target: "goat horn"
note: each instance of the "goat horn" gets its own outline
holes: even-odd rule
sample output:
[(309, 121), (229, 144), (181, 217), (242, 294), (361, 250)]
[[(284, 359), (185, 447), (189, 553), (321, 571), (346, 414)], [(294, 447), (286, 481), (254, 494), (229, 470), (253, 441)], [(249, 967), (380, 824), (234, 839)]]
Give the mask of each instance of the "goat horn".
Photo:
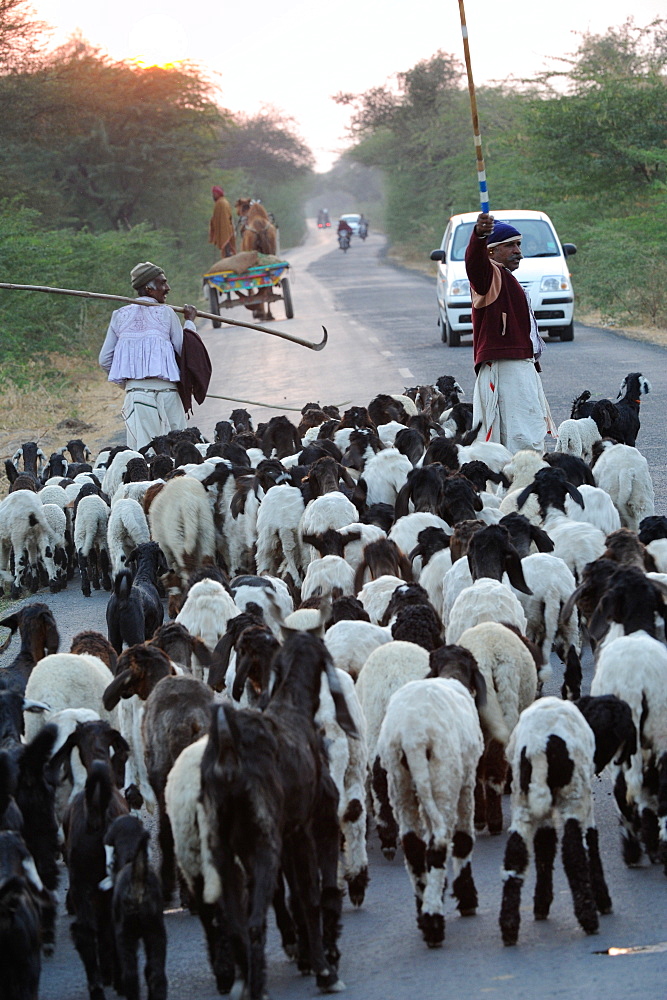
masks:
[[(259, 325), (233, 320), (227, 320), (218, 315), (202, 311), (196, 309), (196, 316), (233, 326), (251, 329), (284, 339), (315, 351), (320, 351), (326, 346), (328, 339), (328, 331), (322, 326), (324, 335), (320, 342), (312, 342), (281, 331), (269, 329)], [(46, 293), (61, 294), (80, 297), (122, 302), (136, 304), (136, 298), (88, 291), (44, 286), (25, 285), (10, 283), (0, 283), (0, 288), (8, 290), (34, 291)], [(178, 313), (183, 313), (185, 308), (171, 305), (171, 309)], [(150, 303), (141, 303), (145, 305), (161, 305), (154, 301)]]

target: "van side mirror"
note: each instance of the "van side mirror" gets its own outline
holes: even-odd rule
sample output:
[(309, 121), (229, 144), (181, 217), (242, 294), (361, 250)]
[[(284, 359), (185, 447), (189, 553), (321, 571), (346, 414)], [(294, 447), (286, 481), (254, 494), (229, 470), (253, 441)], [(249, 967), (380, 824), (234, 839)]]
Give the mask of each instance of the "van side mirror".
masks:
[(445, 251), (438, 249), (432, 251), (430, 255), (430, 260), (435, 261), (444, 262), (446, 258)]
[(562, 246), (563, 252), (566, 257), (576, 254), (577, 250), (576, 245), (569, 243), (563, 243)]

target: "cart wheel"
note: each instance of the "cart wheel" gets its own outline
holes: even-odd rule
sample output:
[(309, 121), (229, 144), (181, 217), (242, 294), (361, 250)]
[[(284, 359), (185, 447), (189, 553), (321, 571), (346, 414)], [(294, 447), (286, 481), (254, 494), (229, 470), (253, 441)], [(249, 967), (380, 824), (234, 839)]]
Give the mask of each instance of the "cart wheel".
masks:
[(294, 316), (294, 309), (288, 277), (281, 280), (281, 286), (285, 310), (286, 318), (291, 320)]
[[(209, 285), (209, 294), (210, 312), (218, 316), (220, 315), (220, 308), (217, 289), (214, 285)], [(218, 321), (213, 320), (212, 323), (214, 329), (220, 329), (222, 324)]]

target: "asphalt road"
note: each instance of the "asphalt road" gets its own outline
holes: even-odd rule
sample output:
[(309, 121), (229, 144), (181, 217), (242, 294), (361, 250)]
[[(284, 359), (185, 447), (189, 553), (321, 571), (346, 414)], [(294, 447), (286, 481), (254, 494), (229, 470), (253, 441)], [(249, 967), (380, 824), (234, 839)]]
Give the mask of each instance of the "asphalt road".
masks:
[[(501, 890), (500, 874), (505, 837), (479, 837), (472, 858), (480, 899), (477, 917), (461, 919), (447, 898), (447, 938), (441, 950), (427, 951), (416, 928), (411, 890), (400, 857), (387, 863), (370, 834), (371, 881), (364, 906), (356, 912), (345, 903), (340, 971), (350, 1000), (465, 1000), (547, 1000), (585, 996), (589, 1000), (664, 998), (667, 978), (667, 882), (656, 865), (627, 870), (622, 863), (609, 781), (596, 782), (595, 797), (603, 860), (615, 912), (601, 919), (600, 935), (587, 938), (575, 923), (569, 891), (559, 860), (556, 865), (555, 896), (550, 919), (542, 924), (532, 920), (532, 881), (529, 875), (522, 902), (522, 925), (518, 948), (505, 949), (497, 927)], [(383, 257), (383, 240), (373, 233), (364, 244), (355, 238), (347, 255), (336, 249), (335, 233), (314, 231), (306, 245), (289, 254), (296, 318), (286, 322), (281, 304), (277, 304), (275, 327), (318, 342), (323, 323), (329, 331), (329, 345), (318, 353), (239, 328), (201, 330), (212, 355), (215, 373), (211, 393), (273, 404), (248, 406), (256, 422), (277, 413), (277, 406), (300, 408), (306, 401), (365, 404), (378, 392), (396, 392), (446, 373), (455, 375), (471, 399), (473, 380), (471, 347), (450, 349), (440, 342), (433, 280), (392, 266)], [(569, 415), (569, 401), (587, 387), (596, 396), (615, 397), (622, 376), (640, 370), (654, 387), (642, 409), (642, 428), (638, 443), (651, 462), (659, 512), (666, 507), (663, 403), (667, 374), (664, 349), (577, 324), (572, 344), (551, 343), (544, 357), (544, 383), (556, 422)], [(179, 910), (166, 916), (169, 938), (168, 971), (171, 998), (213, 1000), (216, 995), (198, 920)], [(43, 965), (41, 996), (50, 1000), (86, 1000), (84, 971), (69, 939), (66, 916), (60, 916), (56, 954)], [(64, 595), (38, 595), (52, 606), (61, 631), (63, 650), (73, 634), (83, 628), (105, 629), (106, 593), (84, 600), (72, 584)], [(317, 993), (313, 979), (302, 979), (282, 954), (272, 931), (268, 952), (268, 983), (272, 1000), (296, 1000)], [(205, 434), (239, 402), (209, 399), (196, 415)], [(614, 957), (599, 954), (610, 947), (649, 946), (647, 950)], [(558, 693), (563, 668), (552, 658), (554, 676), (545, 693)], [(585, 662), (584, 693), (590, 688), (591, 660)], [(15, 639), (4, 662), (18, 647)]]

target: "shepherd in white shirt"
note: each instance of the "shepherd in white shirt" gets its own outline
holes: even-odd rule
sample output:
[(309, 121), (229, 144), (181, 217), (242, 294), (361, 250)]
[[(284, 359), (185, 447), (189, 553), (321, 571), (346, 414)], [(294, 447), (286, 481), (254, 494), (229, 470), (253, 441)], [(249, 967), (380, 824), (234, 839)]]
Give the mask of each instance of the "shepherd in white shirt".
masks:
[[(126, 426), (128, 446), (134, 450), (144, 447), (156, 436), (186, 428), (186, 416), (177, 387), (180, 377), (176, 356), (182, 354), (183, 330), (175, 312), (165, 304), (170, 287), (162, 268), (149, 262), (136, 264), (130, 274), (132, 286), (138, 293), (137, 303), (127, 305), (113, 312), (104, 343), (98, 360), (110, 380), (125, 387), (125, 398), (122, 413)], [(194, 330), (195, 306), (184, 305), (185, 328)], [(161, 303), (157, 307), (149, 302)]]

